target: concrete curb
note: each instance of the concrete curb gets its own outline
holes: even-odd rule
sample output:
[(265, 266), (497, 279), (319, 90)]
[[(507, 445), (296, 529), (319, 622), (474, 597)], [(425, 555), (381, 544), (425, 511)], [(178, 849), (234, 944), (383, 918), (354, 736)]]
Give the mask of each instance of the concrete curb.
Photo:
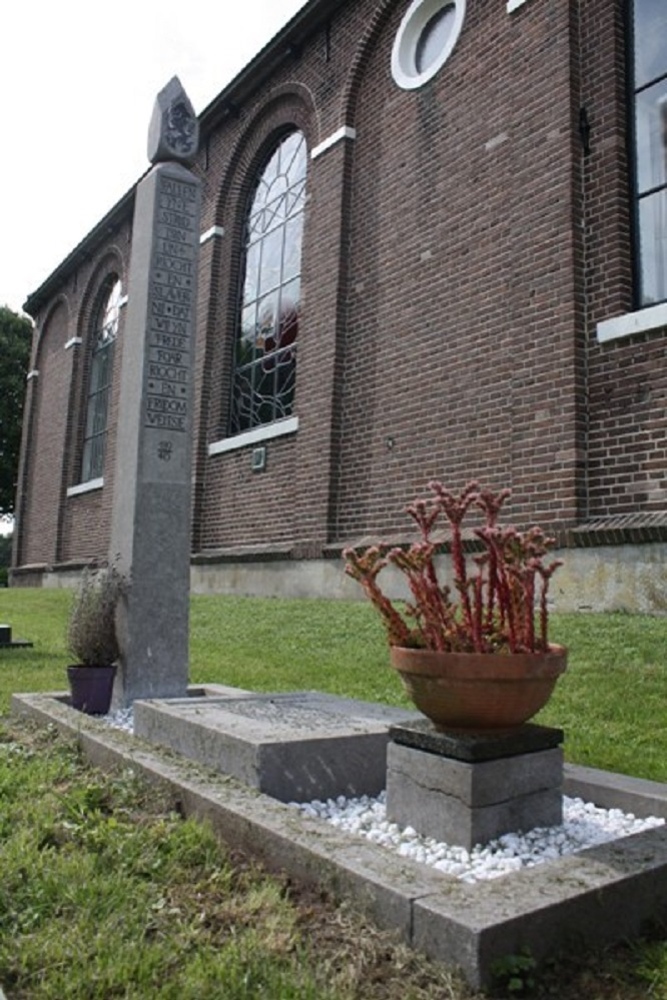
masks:
[(609, 809), (616, 808), (642, 816), (652, 815), (667, 819), (667, 785), (652, 781), (576, 765), (564, 764), (564, 794), (573, 797), (579, 797), (586, 801), (594, 801), (598, 806)]
[[(12, 711), (77, 737), (85, 756), (98, 767), (128, 766), (152, 780), (167, 784), (183, 813), (209, 820), (220, 836), (231, 846), (256, 855), (269, 869), (285, 871), (298, 880), (327, 889), (336, 898), (346, 898), (383, 928), (395, 929), (404, 941), (437, 960), (459, 967), (475, 989), (491, 983), (494, 963), (527, 947), (537, 961), (565, 949), (580, 949), (638, 936), (647, 921), (667, 919), (667, 828), (654, 829), (486, 883), (466, 884), (296, 813), (293, 809), (228, 777), (216, 774), (71, 709), (58, 694), (13, 695)], [(566, 794), (580, 794), (602, 806), (606, 797), (622, 799), (623, 808), (638, 815), (667, 813), (665, 786), (568, 766)]]

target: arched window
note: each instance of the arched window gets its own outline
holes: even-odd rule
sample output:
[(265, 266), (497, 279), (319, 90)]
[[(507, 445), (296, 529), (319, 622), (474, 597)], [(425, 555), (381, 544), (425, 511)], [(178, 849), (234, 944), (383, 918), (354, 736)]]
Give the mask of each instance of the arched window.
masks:
[(305, 138), (301, 132), (294, 131), (280, 141), (262, 170), (250, 203), (246, 219), (244, 264), (234, 367), (230, 430), (231, 435), (292, 415), (296, 370), (296, 344), (299, 326), (301, 257), (307, 157)]
[(81, 481), (85, 482), (101, 477), (103, 472), (113, 357), (113, 345), (117, 334), (122, 291), (120, 279), (112, 275), (104, 284), (95, 313), (91, 334), (93, 338), (87, 399), (85, 428), (83, 446)]
[(667, 300), (667, 5), (664, 0), (630, 0), (632, 49), (632, 75), (635, 163), (634, 186), (637, 250), (638, 304), (645, 307)]

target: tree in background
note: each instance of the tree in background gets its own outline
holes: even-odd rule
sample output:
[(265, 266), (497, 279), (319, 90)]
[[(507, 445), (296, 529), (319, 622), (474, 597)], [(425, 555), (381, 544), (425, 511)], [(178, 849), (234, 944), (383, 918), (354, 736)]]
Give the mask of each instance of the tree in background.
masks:
[(32, 337), (32, 325), (29, 319), (14, 312), (6, 306), (0, 306), (0, 518), (7, 519), (13, 515), (18, 469), (24, 399)]

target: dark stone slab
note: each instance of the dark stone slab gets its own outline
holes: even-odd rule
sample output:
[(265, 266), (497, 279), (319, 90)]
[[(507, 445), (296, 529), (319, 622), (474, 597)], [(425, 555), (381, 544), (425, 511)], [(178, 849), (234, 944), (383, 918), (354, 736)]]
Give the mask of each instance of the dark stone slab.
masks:
[(0, 624), (0, 649), (7, 648), (19, 648), (32, 647), (34, 643), (21, 639), (12, 639), (12, 630), (10, 626), (6, 624)]
[(538, 752), (555, 748), (562, 744), (564, 737), (562, 729), (529, 724), (509, 730), (487, 731), (476, 733), (444, 733), (437, 730), (429, 720), (425, 719), (411, 724), (393, 725), (389, 731), (390, 740), (394, 743), (440, 756), (471, 763), (492, 760)]

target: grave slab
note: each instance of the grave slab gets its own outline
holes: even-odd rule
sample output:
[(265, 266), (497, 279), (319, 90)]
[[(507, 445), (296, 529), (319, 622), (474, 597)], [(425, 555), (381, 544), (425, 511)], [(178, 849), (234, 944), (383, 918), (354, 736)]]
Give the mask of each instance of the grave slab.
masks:
[(213, 698), (157, 699), (137, 701), (134, 707), (135, 734), (231, 776), (283, 802), (379, 794), (385, 787), (388, 732), (392, 724), (419, 717), (408, 710), (357, 701), (314, 691), (220, 699)]

